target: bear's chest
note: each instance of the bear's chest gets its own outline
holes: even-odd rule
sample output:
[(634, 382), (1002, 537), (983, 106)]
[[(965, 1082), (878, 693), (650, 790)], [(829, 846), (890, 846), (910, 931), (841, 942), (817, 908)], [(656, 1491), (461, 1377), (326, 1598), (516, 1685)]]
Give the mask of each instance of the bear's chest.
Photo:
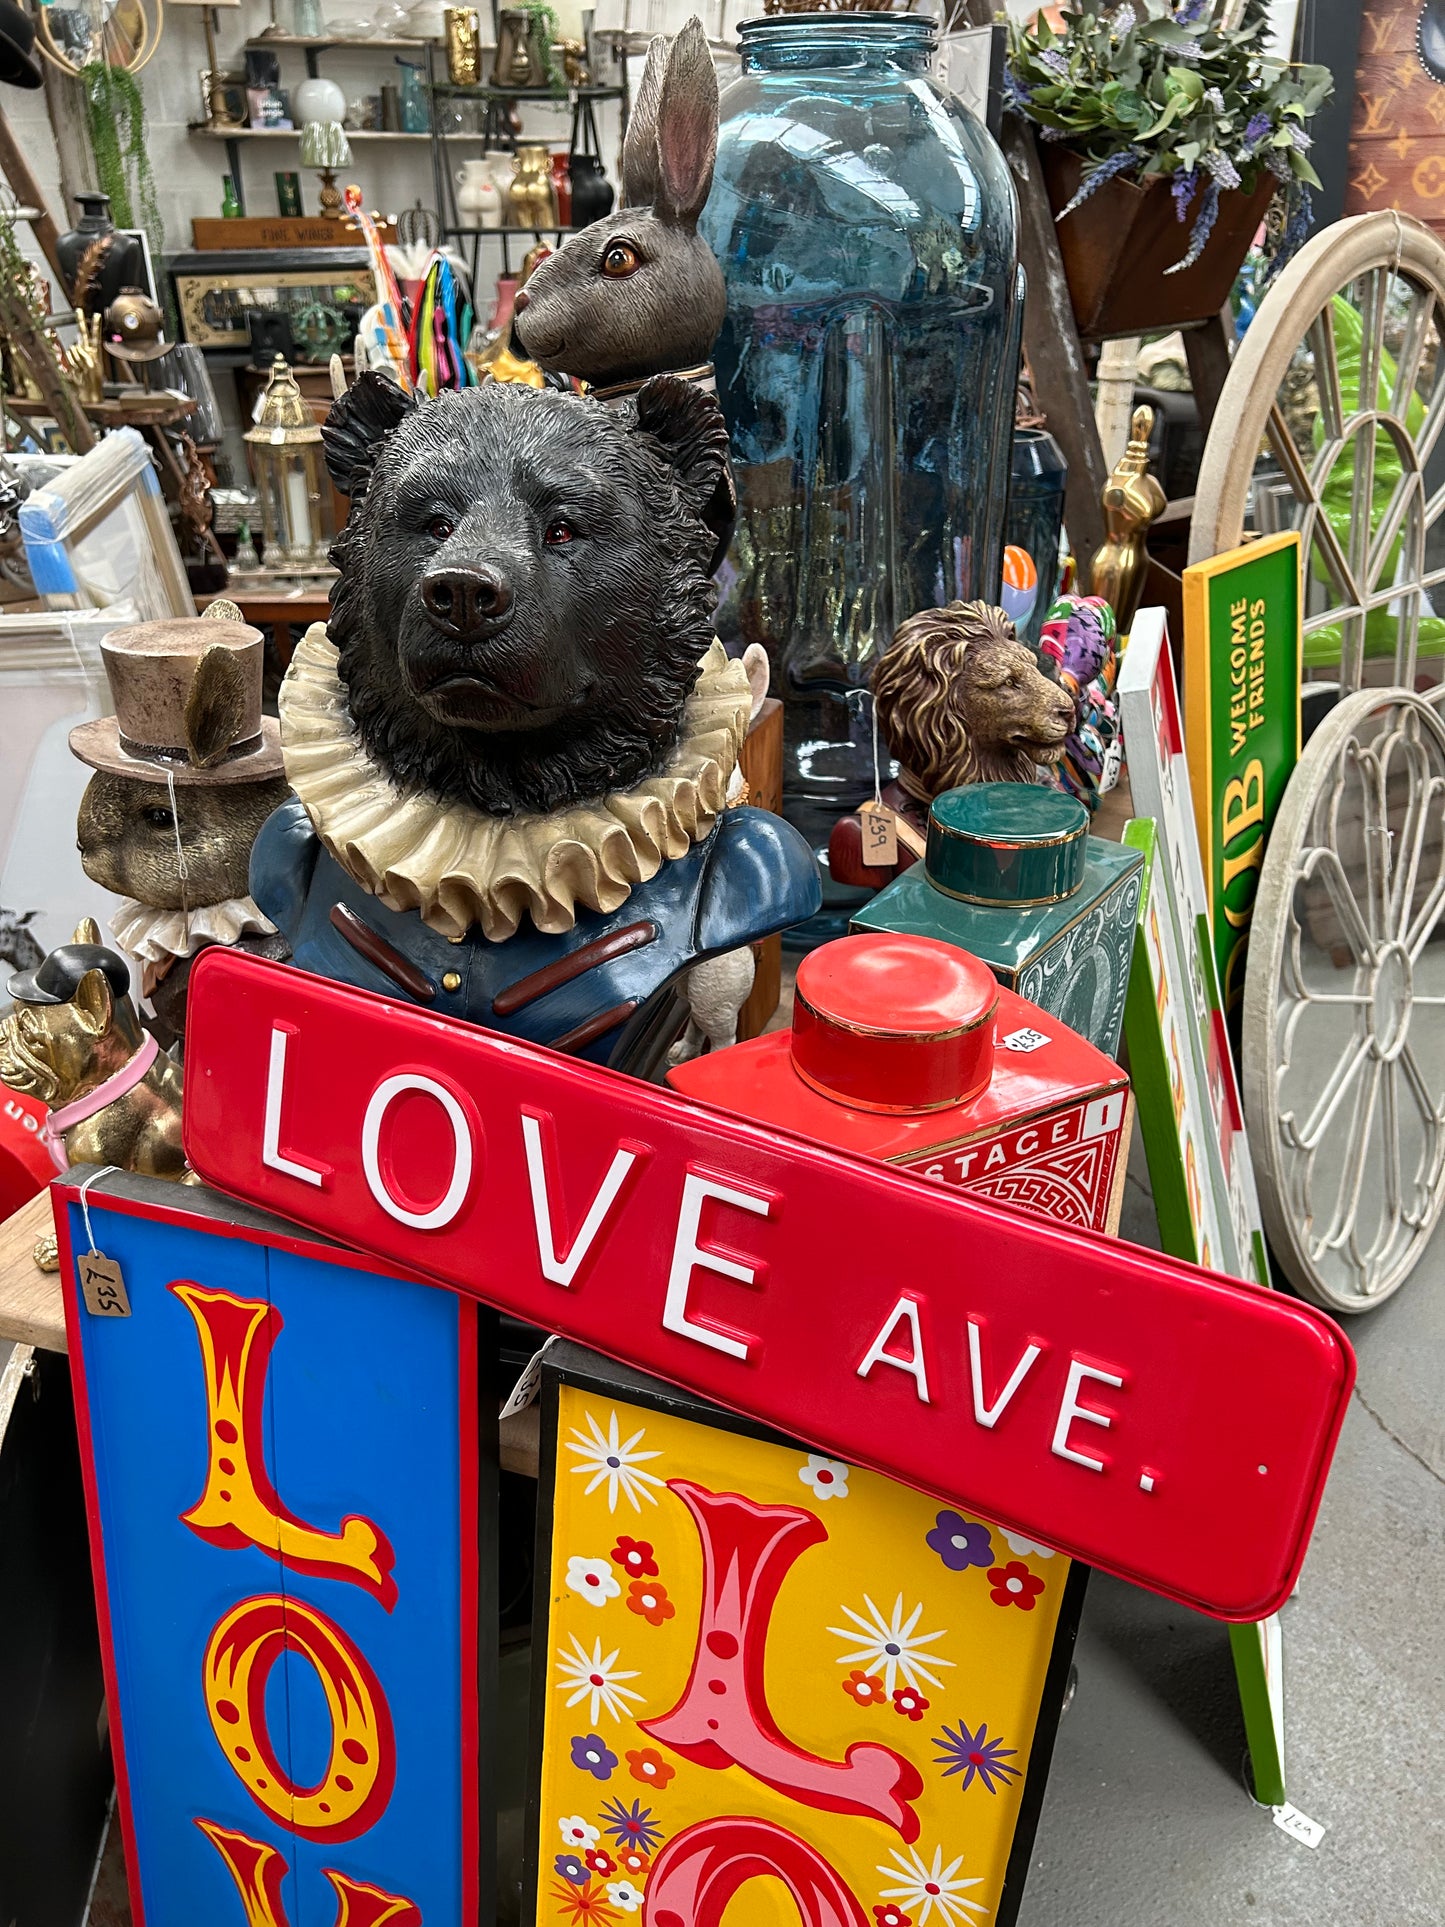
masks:
[(394, 912), (363, 890), (324, 849), (318, 853), (302, 916), (292, 942), (294, 961), (302, 967), (360, 987), (404, 998), (434, 1013), (481, 1024), (617, 1068), (630, 1068), (648, 1040), (659, 996), (697, 956), (695, 909), (717, 831), (683, 857), (667, 863), (653, 881), (635, 886), (623, 907), (609, 915), (582, 909), (572, 930), (556, 935), (541, 933), (527, 920), (506, 942), (489, 942), (476, 927), (456, 942), (430, 929), (415, 912)]

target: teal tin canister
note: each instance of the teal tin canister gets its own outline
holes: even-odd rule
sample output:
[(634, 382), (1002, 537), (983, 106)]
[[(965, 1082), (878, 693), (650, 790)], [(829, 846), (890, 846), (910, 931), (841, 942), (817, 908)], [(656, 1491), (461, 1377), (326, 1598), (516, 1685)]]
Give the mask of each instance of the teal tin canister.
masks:
[(892, 881), (852, 917), (851, 930), (903, 932), (953, 943), (985, 961), (1001, 983), (1042, 1008), (1112, 1057), (1118, 1050), (1142, 877), (1142, 859), (1136, 851), (1088, 834), (1089, 813), (1079, 799), (1041, 785), (997, 782), (946, 791), (931, 804), (925, 858)]

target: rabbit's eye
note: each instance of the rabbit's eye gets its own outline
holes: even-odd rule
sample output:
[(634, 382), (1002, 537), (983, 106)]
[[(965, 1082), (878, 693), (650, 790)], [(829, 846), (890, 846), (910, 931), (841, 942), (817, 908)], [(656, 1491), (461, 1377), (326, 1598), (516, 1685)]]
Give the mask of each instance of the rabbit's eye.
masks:
[(154, 806), (146, 808), (143, 814), (146, 822), (158, 828), (171, 828), (174, 824), (174, 818), (169, 808), (162, 806)]
[(602, 272), (610, 277), (619, 278), (633, 274), (641, 265), (641, 258), (636, 248), (625, 242), (614, 242), (607, 248), (602, 261)]
[(557, 519), (548, 524), (543, 538), (547, 545), (554, 546), (564, 545), (573, 541), (575, 532), (571, 524), (562, 519)]
[(455, 523), (444, 514), (437, 514), (428, 524), (428, 533), (432, 539), (438, 542), (446, 542), (455, 531)]

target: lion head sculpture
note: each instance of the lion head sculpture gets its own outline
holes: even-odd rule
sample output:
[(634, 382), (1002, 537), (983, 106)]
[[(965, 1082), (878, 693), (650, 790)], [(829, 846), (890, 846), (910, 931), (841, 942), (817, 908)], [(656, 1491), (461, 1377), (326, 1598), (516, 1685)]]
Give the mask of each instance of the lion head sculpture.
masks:
[(979, 782), (1035, 781), (1037, 766), (1057, 764), (1076, 717), (1072, 697), (1043, 674), (1032, 651), (1017, 639), (1013, 624), (999, 608), (974, 600), (920, 612), (903, 623), (875, 669), (872, 685), (879, 727), (899, 765), (903, 787), (926, 803), (946, 789)]

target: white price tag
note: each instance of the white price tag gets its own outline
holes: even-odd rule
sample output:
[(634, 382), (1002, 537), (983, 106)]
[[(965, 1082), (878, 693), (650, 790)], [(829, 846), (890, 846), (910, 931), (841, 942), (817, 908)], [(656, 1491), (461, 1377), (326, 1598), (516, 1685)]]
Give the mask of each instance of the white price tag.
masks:
[(1028, 1054), (1046, 1046), (1051, 1040), (1048, 1036), (1028, 1027), (1023, 1027), (1002, 1037), (999, 1041), (1010, 1051)]
[(1292, 1838), (1313, 1850), (1319, 1846), (1327, 1830), (1326, 1825), (1312, 1820), (1291, 1804), (1287, 1802), (1272, 1809), (1273, 1823)]

